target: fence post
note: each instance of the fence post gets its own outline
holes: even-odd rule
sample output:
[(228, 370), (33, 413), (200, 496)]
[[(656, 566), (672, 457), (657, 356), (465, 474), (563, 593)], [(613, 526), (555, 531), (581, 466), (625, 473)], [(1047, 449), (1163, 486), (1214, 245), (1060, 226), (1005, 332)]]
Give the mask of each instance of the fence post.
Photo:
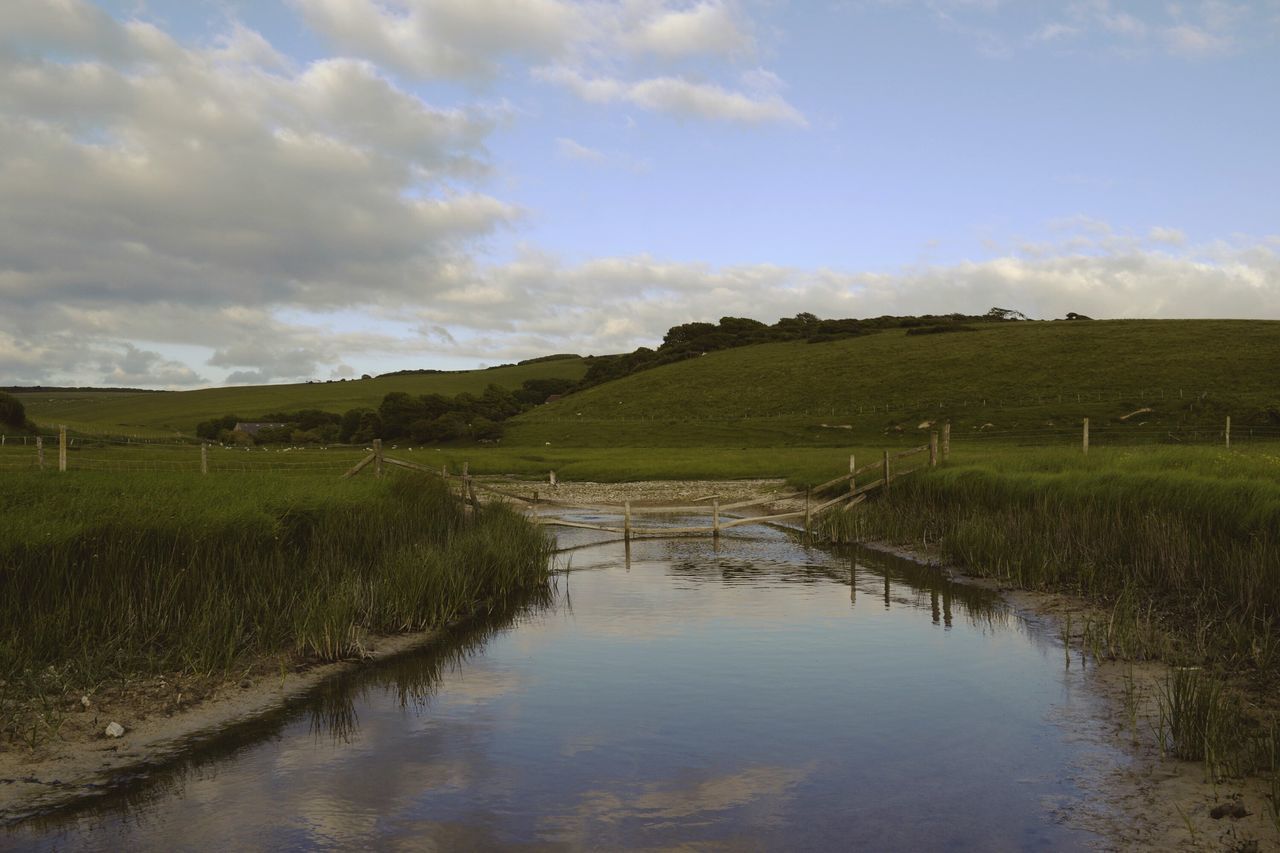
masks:
[(536, 525), (538, 522), (539, 513), (538, 506), (538, 493), (536, 490), (532, 492), (532, 498), (530, 506), (531, 515), (531, 519)]
[(889, 484), (890, 476), (890, 463), (888, 450), (883, 450), (883, 487), (886, 491)]
[(373, 447), (374, 461), (374, 469), (375, 477), (381, 478), (383, 475), (383, 458), (382, 443), (381, 439), (374, 438), (372, 443)]
[(202, 475), (208, 475), (208, 447), (207, 443), (201, 443), (201, 471)]
[(554, 489), (558, 486), (556, 475), (554, 470), (549, 471), (549, 483), (550, 487)]
[(1087, 455), (1089, 450), (1089, 418), (1085, 417), (1083, 421), (1082, 446), (1084, 455)]
[(59, 471), (64, 473), (67, 469), (67, 429), (65, 425), (59, 425)]
[(929, 457), (929, 463), (930, 467), (936, 467), (938, 463), (939, 449), (939, 432), (935, 430), (930, 432)]
[(713, 537), (718, 538), (720, 533), (719, 501), (716, 497), (713, 501)]
[(624, 502), (624, 540), (629, 542), (631, 535), (631, 512), (630, 501), (628, 500)]
[(36, 436), (36, 444), (37, 462), (39, 470), (43, 470), (44, 466), (43, 436)]
[(950, 447), (951, 424), (948, 419), (943, 425), (942, 438), (942, 461), (945, 462), (949, 459)]
[(856, 469), (855, 462), (855, 455), (850, 453), (849, 462), (849, 471), (850, 475), (849, 482), (849, 487), (850, 497), (853, 497), (856, 492), (855, 473)]
[(1231, 443), (1231, 417), (1226, 415), (1225, 432), (1225, 446), (1230, 449)]

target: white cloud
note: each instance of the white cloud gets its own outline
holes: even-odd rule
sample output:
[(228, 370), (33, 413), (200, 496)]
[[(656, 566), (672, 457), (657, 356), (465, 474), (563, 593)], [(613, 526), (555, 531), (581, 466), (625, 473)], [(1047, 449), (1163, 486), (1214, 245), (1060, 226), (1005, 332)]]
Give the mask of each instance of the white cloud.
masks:
[(590, 77), (573, 68), (559, 66), (537, 70), (536, 74), (540, 79), (563, 86), (584, 100), (600, 104), (625, 103), (644, 109), (668, 113), (680, 117), (727, 121), (748, 124), (779, 123), (807, 126), (807, 121), (798, 110), (777, 94), (733, 91), (712, 83), (697, 83), (674, 77), (659, 77), (630, 82), (607, 76)]
[(1169, 50), (1176, 55), (1192, 58), (1202, 58), (1225, 54), (1231, 52), (1236, 44), (1230, 36), (1214, 32), (1189, 24), (1182, 24), (1167, 29), (1164, 34)]
[(1176, 228), (1160, 226), (1153, 226), (1148, 233), (1148, 240), (1154, 243), (1159, 243), (1177, 246), (1185, 245), (1186, 241), (1186, 236), (1184, 232)]
[(897, 9), (906, 13), (925, 13), (943, 28), (971, 41), (979, 52), (998, 59), (1013, 56), (1015, 44), (1032, 49), (1050, 48), (1075, 52), (1088, 51), (1120, 57), (1142, 57), (1159, 51), (1179, 59), (1201, 59), (1234, 53), (1247, 47), (1269, 50), (1274, 40), (1276, 9), (1274, 2), (1248, 4), (1217, 0), (1160, 4), (1127, 0), (1074, 0), (1064, 3), (1020, 4), (986, 0), (867, 0), (844, 5), (856, 9)]
[[(207, 46), (180, 44), (149, 24), (116, 22), (81, 0), (0, 4), (0, 298), (6, 306), (0, 317), (0, 371), (33, 381), (65, 371), (70, 357), (86, 381), (102, 381), (86, 365), (99, 364), (112, 382), (150, 374), (158, 384), (185, 384), (201, 377), (179, 373), (155, 354), (166, 343), (204, 345), (212, 349), (281, 332), (269, 317), (272, 305), (330, 307), (426, 300), (475, 242), (521, 215), (513, 206), (467, 187), (489, 171), (484, 142), (501, 117), (484, 110), (437, 109), (392, 83), (368, 62), (331, 58), (293, 69), (262, 36), (237, 25)], [(234, 364), (280, 376), (304, 375), (337, 351), (327, 349), (308, 362), (282, 341), (255, 362)], [(149, 344), (121, 357), (121, 338)]]
[(670, 58), (703, 55), (716, 55), (732, 58), (750, 55), (755, 49), (755, 39), (745, 28), (728, 5), (718, 0), (704, 0), (688, 8), (662, 9), (622, 36), (623, 44), (633, 50)]
[(177, 361), (165, 358), (158, 352), (142, 350), (131, 344), (125, 343), (123, 352), (117, 356), (105, 358), (100, 366), (102, 373), (101, 382), (109, 386), (189, 387), (207, 384), (207, 380), (189, 367)]
[(580, 6), (559, 0), (394, 0), (385, 3), (372, 0), (292, 0), (311, 26), (340, 49), (416, 76), (454, 78), (490, 78), (498, 73), (502, 60), (514, 57), (543, 61), (559, 56), (574, 41), (582, 37), (588, 23)]
[(569, 159), (598, 164), (605, 162), (606, 158), (602, 152), (579, 143), (572, 139), (561, 137), (556, 140), (558, 150), (561, 155)]

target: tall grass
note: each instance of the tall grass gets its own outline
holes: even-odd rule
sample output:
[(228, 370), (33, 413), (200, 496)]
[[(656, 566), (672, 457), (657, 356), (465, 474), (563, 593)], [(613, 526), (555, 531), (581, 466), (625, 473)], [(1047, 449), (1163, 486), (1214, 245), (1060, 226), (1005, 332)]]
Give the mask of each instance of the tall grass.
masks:
[(359, 653), (364, 632), (419, 629), (447, 622), (461, 615), (504, 608), (546, 582), (550, 545), (542, 533), (502, 506), (488, 506), (470, 515), (438, 480), (416, 476), (339, 482), (331, 478), (208, 477), (138, 474), (126, 477), (83, 472), (72, 475), (8, 475), (0, 492), (0, 654), (0, 680), (12, 687), (51, 667), (79, 683), (132, 674), (172, 671), (222, 672), (255, 655), (287, 649), (327, 661)]
[(1280, 477), (1280, 462), (1272, 457), (1183, 448), (1175, 450), (1110, 451), (1085, 457), (1065, 451), (1025, 451), (1015, 456), (978, 457), (900, 480), (883, 496), (852, 513), (834, 513), (823, 519), (825, 533), (836, 541), (892, 540), (933, 542), (972, 573), (1032, 589), (1065, 589), (1111, 604), (1118, 620), (1132, 627), (1158, 619), (1186, 641), (1181, 645), (1188, 664), (1214, 660), (1237, 667), (1272, 669), (1277, 663), (1277, 619), (1280, 615)]

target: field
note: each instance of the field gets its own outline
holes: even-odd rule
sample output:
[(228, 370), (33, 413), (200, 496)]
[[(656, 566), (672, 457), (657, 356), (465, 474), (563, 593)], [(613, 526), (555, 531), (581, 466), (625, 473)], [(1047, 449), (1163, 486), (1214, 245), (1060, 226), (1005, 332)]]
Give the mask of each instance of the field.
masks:
[(714, 352), (592, 388), (527, 413), (510, 424), (505, 444), (565, 446), (841, 446), (845, 444), (917, 443), (921, 424), (950, 420), (958, 437), (1059, 441), (1054, 437), (1075, 434), (1085, 416), (1099, 438), (1148, 442), (1204, 439), (1221, 432), (1227, 415), (1232, 415), (1236, 437), (1280, 435), (1280, 323), (1256, 321), (1110, 321), (992, 324), (967, 333), (911, 335), (896, 330), (835, 342), (770, 344)]
[(249, 420), (265, 413), (313, 408), (339, 413), (358, 407), (376, 408), (387, 393), (401, 391), (417, 395), (435, 393), (450, 396), (465, 392), (480, 393), (491, 383), (513, 390), (529, 379), (566, 378), (579, 379), (587, 369), (583, 359), (572, 358), (482, 370), (387, 376), (364, 380), (218, 388), (179, 392), (139, 393), (90, 391), (84, 392), (23, 392), (16, 395), (26, 407), (28, 418), (47, 428), (61, 423), (82, 433), (118, 435), (154, 436), (193, 435), (196, 423), (234, 413)]

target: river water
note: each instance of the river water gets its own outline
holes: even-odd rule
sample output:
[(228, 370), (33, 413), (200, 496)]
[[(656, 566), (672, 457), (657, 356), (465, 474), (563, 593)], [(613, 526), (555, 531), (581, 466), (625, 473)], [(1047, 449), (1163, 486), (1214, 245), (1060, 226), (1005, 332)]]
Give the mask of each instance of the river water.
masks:
[[(746, 538), (661, 540), (589, 545), (563, 554), (552, 599), (497, 624), (459, 629), (446, 643), (337, 680), (273, 718), (237, 727), (172, 766), (154, 770), (97, 799), (0, 833), (0, 847), (116, 850), (376, 848), (380, 849), (1071, 850), (1099, 841), (1064, 818), (1097, 805), (1081, 781), (1102, 747), (1079, 734), (1077, 723), (1102, 713), (1077, 666), (1066, 666), (1058, 638), (1011, 612), (992, 591), (951, 583), (928, 569), (882, 554), (809, 549), (791, 532), (756, 528)], [(585, 545), (595, 533), (575, 531), (560, 535), (562, 547)]]

